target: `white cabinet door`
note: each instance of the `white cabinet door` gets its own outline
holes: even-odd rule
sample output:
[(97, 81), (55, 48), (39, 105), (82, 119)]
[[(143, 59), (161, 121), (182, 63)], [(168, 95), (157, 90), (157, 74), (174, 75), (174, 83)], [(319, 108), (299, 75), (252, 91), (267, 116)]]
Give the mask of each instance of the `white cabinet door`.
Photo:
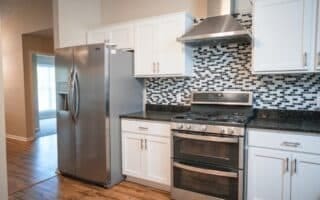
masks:
[(316, 53), (316, 68), (319, 72), (320, 70), (320, 1), (318, 0), (318, 19), (317, 34), (317, 46), (316, 50), (317, 48)]
[(304, 199), (309, 200), (320, 200), (320, 156), (304, 154), (294, 154), (292, 164), (293, 165), (292, 174), (292, 200), (300, 200)]
[(154, 55), (155, 49), (154, 51), (155, 31), (155, 24), (153, 20), (149, 20), (151, 21), (147, 21), (141, 22), (136, 24), (135, 29), (135, 33), (134, 31), (135, 37), (135, 76), (147, 76), (155, 73), (155, 59)]
[(180, 15), (176, 17), (165, 17), (159, 20), (157, 24), (156, 39), (157, 44), (156, 47), (156, 51), (157, 59), (156, 57), (157, 70), (158, 74), (163, 75), (180, 75), (184, 73), (185, 66), (184, 63), (184, 53), (185, 49), (183, 44), (177, 41), (177, 37), (184, 34), (184, 25), (183, 20)]
[(314, 62), (314, 47), (313, 47), (315, 35), (316, 21), (316, 0), (254, 0), (253, 17), (253, 33), (254, 37), (253, 58), (253, 72), (258, 73), (280, 73), (306, 71), (313, 70)]
[(134, 41), (133, 34), (134, 36), (133, 29), (133, 25), (131, 24), (126, 24), (122, 25), (116, 26), (110, 28), (110, 41), (115, 44), (116, 44), (117, 48), (122, 49), (133, 49), (134, 47)]
[(122, 158), (123, 174), (138, 177), (142, 177), (143, 175), (143, 165), (144, 161), (142, 149), (143, 149), (143, 136), (138, 134), (123, 132), (122, 135)]
[(87, 44), (93, 44), (102, 43), (106, 42), (110, 40), (110, 37), (108, 29), (103, 29), (99, 30), (94, 30), (87, 32)]
[(290, 167), (289, 162), (291, 157), (290, 153), (279, 151), (249, 147), (248, 170), (248, 200), (290, 200)]
[(171, 173), (170, 158), (170, 139), (168, 138), (158, 137), (152, 136), (148, 136), (146, 137), (147, 145), (145, 146), (146, 152), (146, 161), (147, 159), (146, 168), (146, 177), (151, 181), (152, 181), (170, 186), (170, 182)]

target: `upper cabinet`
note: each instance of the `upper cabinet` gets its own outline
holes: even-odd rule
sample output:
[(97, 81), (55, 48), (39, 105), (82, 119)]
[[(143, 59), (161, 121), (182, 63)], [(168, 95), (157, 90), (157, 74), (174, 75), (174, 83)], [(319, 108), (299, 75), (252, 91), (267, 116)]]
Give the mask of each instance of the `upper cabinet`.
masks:
[(141, 21), (135, 25), (135, 76), (138, 77), (171, 76), (187, 76), (192, 74), (192, 49), (177, 41), (177, 38), (185, 33), (192, 25), (192, 18), (184, 13), (178, 13), (180, 14), (169, 15)]
[(184, 45), (176, 40), (194, 25), (193, 24), (193, 18), (184, 12), (183, 12), (138, 20), (119, 24), (115, 24), (105, 27), (88, 31), (87, 36), (87, 42), (88, 44), (105, 42), (115, 44), (118, 49), (134, 49), (135, 53), (135, 62), (134, 77), (169, 77), (190, 76), (192, 73), (192, 68), (193, 64), (192, 59), (192, 48)]
[(286, 73), (309, 72), (314, 71), (315, 61), (315, 47), (317, 16), (317, 0), (255, 0), (253, 3), (253, 34), (254, 38), (253, 47), (253, 58), (252, 67), (253, 73)]
[(87, 43), (89, 44), (102, 43), (104, 42), (116, 45), (117, 48), (122, 49), (133, 49), (134, 42), (133, 41), (134, 37), (133, 32), (133, 28), (134, 28), (132, 24), (128, 23), (129, 24), (125, 24), (113, 25), (103, 28), (92, 30), (87, 33)]
[(320, 71), (320, 1), (318, 1), (318, 18), (317, 16), (318, 22), (317, 22), (318, 24), (317, 29), (318, 27), (317, 34), (317, 41), (316, 56), (316, 70), (319, 71)]

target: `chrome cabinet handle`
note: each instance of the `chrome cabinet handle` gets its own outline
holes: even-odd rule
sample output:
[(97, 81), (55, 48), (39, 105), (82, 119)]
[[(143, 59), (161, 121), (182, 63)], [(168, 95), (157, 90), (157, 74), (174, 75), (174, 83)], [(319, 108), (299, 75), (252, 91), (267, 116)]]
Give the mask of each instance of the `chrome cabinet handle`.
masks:
[(238, 174), (234, 172), (228, 172), (215, 170), (209, 169), (205, 169), (191, 166), (182, 164), (177, 162), (174, 162), (173, 165), (175, 167), (190, 171), (210, 175), (225, 177), (234, 178), (238, 178)]
[(175, 132), (174, 131), (173, 136), (180, 138), (190, 139), (204, 141), (216, 142), (233, 143), (239, 143), (239, 142), (238, 138), (229, 137), (231, 138), (225, 137), (221, 137), (207, 136), (193, 135), (181, 133)]
[(146, 131), (149, 129), (146, 127), (137, 127), (141, 130)]
[(160, 63), (158, 61), (156, 65), (157, 67), (157, 73), (161, 72), (160, 71), (159, 67), (160, 65)]
[(286, 158), (285, 163), (285, 171), (288, 172), (289, 172), (289, 158)]
[(308, 66), (308, 62), (307, 58), (308, 60), (308, 55), (306, 51), (303, 56), (303, 59), (304, 67), (307, 67)]
[(156, 73), (156, 65), (154, 61), (153, 64), (153, 73)]
[(294, 142), (284, 142), (280, 145), (282, 146), (296, 148), (300, 146), (301, 144), (297, 142), (296, 143)]
[(140, 147), (142, 151), (143, 149), (143, 139), (140, 139)]
[(294, 159), (292, 162), (292, 171), (291, 175), (293, 175), (297, 173), (297, 159)]
[(145, 139), (145, 149), (146, 151), (148, 147), (147, 144), (147, 139)]

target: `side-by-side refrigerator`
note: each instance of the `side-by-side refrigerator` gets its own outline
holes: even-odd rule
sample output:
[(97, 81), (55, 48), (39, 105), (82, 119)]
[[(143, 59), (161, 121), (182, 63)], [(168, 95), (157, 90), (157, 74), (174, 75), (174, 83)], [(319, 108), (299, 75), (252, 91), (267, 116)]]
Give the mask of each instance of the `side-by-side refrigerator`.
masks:
[(123, 179), (121, 169), (121, 135), (119, 115), (127, 113), (141, 111), (143, 107), (143, 83), (133, 77), (133, 52), (118, 50), (108, 47), (104, 44), (94, 44), (96, 45), (80, 46), (69, 48), (64, 48), (56, 50), (56, 77), (57, 99), (57, 124), (58, 146), (58, 171), (62, 174), (108, 187), (118, 183)]

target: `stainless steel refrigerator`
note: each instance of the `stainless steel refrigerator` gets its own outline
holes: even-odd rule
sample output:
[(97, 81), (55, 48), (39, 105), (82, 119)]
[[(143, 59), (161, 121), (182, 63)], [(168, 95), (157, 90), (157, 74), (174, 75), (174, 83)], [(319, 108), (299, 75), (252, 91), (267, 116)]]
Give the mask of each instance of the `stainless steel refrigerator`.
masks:
[(123, 51), (110, 48), (103, 44), (97, 44), (93, 45), (57, 49), (55, 58), (56, 70), (57, 106), (57, 124), (58, 146), (58, 171), (62, 174), (108, 187), (118, 183), (123, 179), (121, 169), (121, 143), (120, 122), (119, 115), (126, 113), (141, 111), (143, 106), (143, 83), (133, 77), (133, 52)]

